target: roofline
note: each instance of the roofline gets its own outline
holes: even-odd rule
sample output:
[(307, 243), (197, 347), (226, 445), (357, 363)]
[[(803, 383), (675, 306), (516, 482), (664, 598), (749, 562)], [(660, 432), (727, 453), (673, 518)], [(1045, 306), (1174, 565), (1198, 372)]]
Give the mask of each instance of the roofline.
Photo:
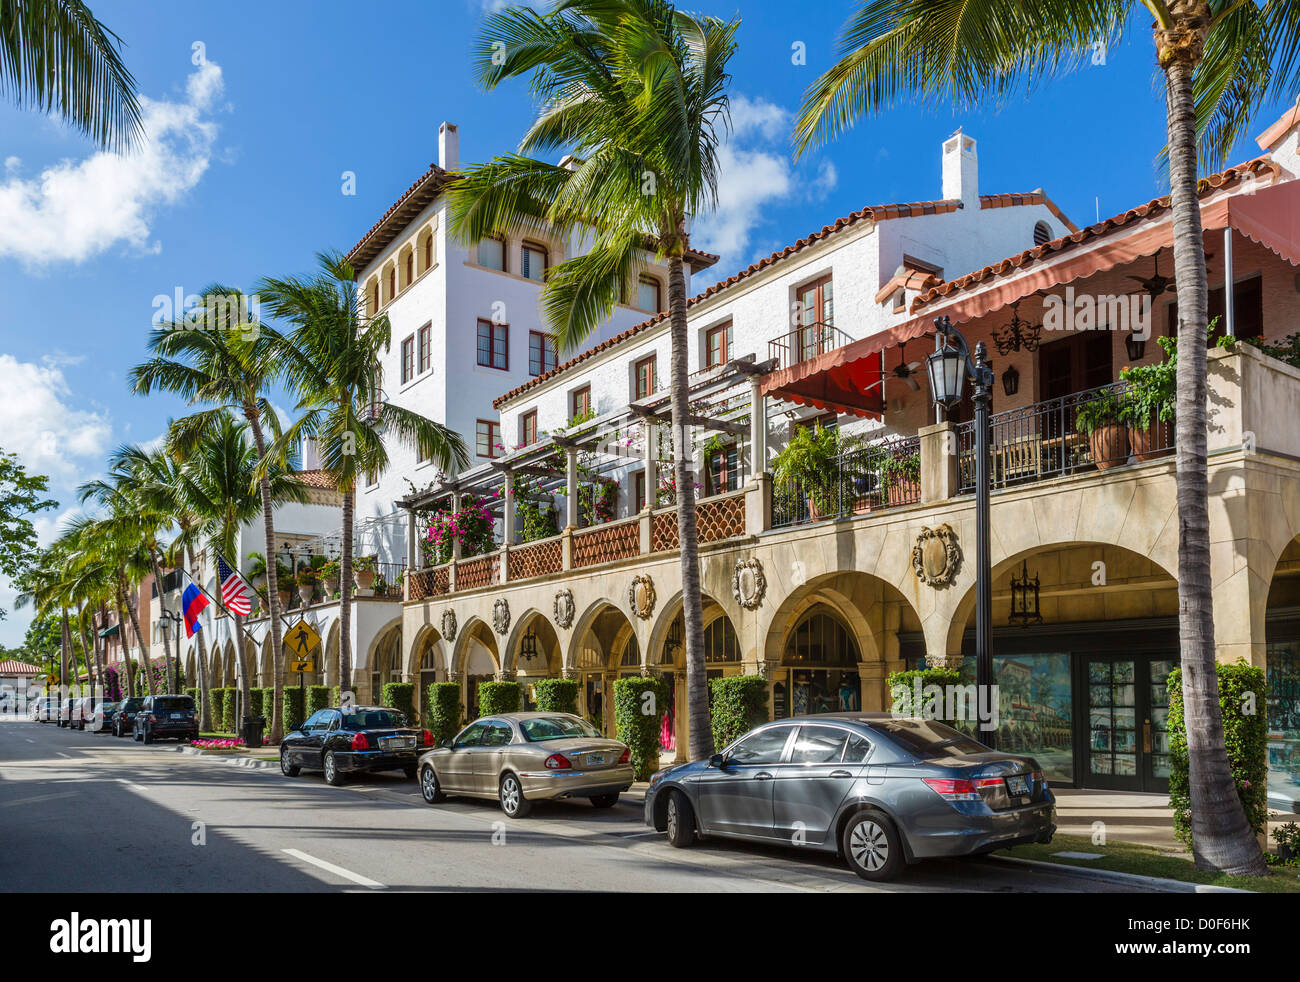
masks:
[(409, 225), (414, 218), (436, 199), (442, 190), (454, 175), (436, 164), (430, 164), (429, 170), (413, 183), (389, 208), (384, 214), (346, 254), (346, 258), (358, 275)]

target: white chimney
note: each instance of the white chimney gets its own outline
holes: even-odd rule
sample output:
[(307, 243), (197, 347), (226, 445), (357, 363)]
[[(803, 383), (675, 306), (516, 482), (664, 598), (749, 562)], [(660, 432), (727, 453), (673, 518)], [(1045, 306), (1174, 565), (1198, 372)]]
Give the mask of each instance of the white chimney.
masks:
[(943, 145), (942, 172), (942, 191), (944, 200), (961, 200), (967, 207), (979, 208), (978, 165), (976, 141), (962, 132), (960, 128)]
[(444, 121), (439, 128), (439, 165), (443, 170), (454, 171), (459, 168), (459, 142), (458, 127), (454, 124)]

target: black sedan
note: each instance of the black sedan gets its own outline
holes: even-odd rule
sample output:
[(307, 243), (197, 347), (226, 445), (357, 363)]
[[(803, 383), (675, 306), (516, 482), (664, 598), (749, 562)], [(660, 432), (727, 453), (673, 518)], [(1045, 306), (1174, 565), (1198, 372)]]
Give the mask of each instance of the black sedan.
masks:
[(672, 846), (688, 846), (699, 836), (720, 836), (839, 852), (858, 875), (871, 881), (893, 878), (906, 864), (929, 858), (976, 855), (1019, 844), (1050, 841), (1056, 829), (1055, 800), (1034, 758), (994, 751), (940, 722), (855, 712), (781, 720), (761, 725), (709, 760), (686, 763), (655, 774), (645, 798), (645, 823), (667, 833)]
[(411, 727), (402, 712), (387, 707), (354, 707), (350, 709), (324, 709), (315, 713), (284, 737), (280, 747), (280, 766), (284, 776), (295, 777), (304, 769), (322, 771), (328, 783), (335, 785), (343, 784), (351, 773), (366, 771), (402, 770), (408, 778), (415, 778), (419, 755), (433, 747), (431, 731)]
[(145, 699), (141, 697), (129, 697), (119, 702), (113, 721), (113, 732), (115, 736), (120, 738), (129, 735), (133, 735), (137, 716), (144, 706)]

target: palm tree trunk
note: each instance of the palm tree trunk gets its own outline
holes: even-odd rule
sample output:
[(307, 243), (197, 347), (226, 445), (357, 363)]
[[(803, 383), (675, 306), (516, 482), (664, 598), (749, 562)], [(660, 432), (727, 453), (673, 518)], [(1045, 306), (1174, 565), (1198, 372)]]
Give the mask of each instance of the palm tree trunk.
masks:
[(355, 490), (351, 486), (343, 492), (342, 511), (342, 549), (340, 563), (340, 681), (340, 693), (343, 704), (347, 706), (352, 690), (352, 649), (350, 636), (352, 585), (352, 563), (353, 555), (352, 542)]
[[(1160, 59), (1166, 70), (1170, 176), (1173, 213), (1174, 259), (1179, 313), (1176, 422), (1176, 468), (1179, 527), (1178, 577), (1181, 665), (1189, 759), (1189, 787), (1194, 859), (1197, 867), (1238, 874), (1266, 874), (1260, 848), (1245, 816), (1226, 753), (1215, 660), (1208, 508), (1206, 343), (1208, 290), (1202, 225), (1198, 200), (1193, 75), (1196, 58), (1182, 55), (1174, 44), (1171, 60)], [(1171, 9), (1200, 8), (1205, 4), (1174, 3)], [(1183, 32), (1196, 27), (1182, 21)], [(1200, 9), (1187, 9), (1186, 14), (1201, 14)]]
[(78, 632), (83, 648), (83, 656), (87, 670), (87, 686), (93, 690), (94, 684), (94, 667), (92, 663), (92, 648), (87, 637), (84, 622), (84, 602), (78, 599), (77, 606), (77, 622)]
[(126, 677), (126, 685), (122, 698), (129, 698), (135, 696), (135, 682), (136, 668), (129, 646), (126, 642), (126, 629), (129, 619), (124, 591), (120, 583), (117, 592), (119, 639), (122, 649), (123, 665)]
[(691, 437), (689, 430), (688, 337), (684, 272), (682, 257), (675, 255), (669, 258), (669, 308), (671, 328), (671, 379), (670, 384), (673, 455), (683, 600), (684, 636), (690, 760), (708, 759), (714, 753), (702, 640), (702, 602), (698, 555), (698, 540)]
[[(176, 692), (175, 677), (172, 672), (172, 663), (170, 639), (170, 623), (168, 629), (163, 631), (165, 684), (168, 692)], [(159, 603), (160, 616), (165, 616), (166, 612), (164, 598), (163, 581), (156, 553), (151, 547), (150, 556), (154, 578), (154, 587)]]
[[(196, 632), (198, 639), (198, 651), (196, 669), (200, 704), (199, 709), (200, 729), (205, 732), (212, 732), (212, 727), (209, 684), (207, 674), (207, 653), (204, 632), (201, 628)], [(186, 548), (187, 565), (190, 571), (196, 569), (192, 549)]]
[(243, 716), (247, 715), (251, 704), (251, 694), (247, 656), (243, 626), (243, 616), (232, 612), (232, 616), (235, 623), (235, 638), (237, 683), (240, 703), (235, 716), (235, 724), (237, 734), (242, 729), (243, 721)]
[[(267, 579), (269, 626), (271, 632), (273, 660), (273, 704), (270, 740), (278, 745), (284, 734), (282, 728), (285, 673), (278, 593), (278, 578), (274, 553), (275, 547), (275, 538), (272, 502), (269, 477), (264, 471), (259, 482), (262, 502), (265, 542), (265, 554), (268, 558), (266, 575)], [(264, 460), (266, 451), (257, 406), (246, 409), (245, 414), (249, 421), (260, 462)]]
[(144, 694), (150, 696), (154, 695), (152, 672), (152, 664), (145, 638), (141, 632), (136, 608), (128, 595), (127, 606), (134, 636), (141, 648), (141, 657), (144, 667)]
[(65, 692), (70, 690), (68, 669), (71, 644), (71, 636), (67, 608), (61, 606), (61, 658), (60, 679)]
[[(107, 647), (107, 642), (96, 633), (96, 641), (97, 645), (96, 654), (98, 662), (97, 669), (101, 685), (106, 687)], [(101, 630), (108, 628), (108, 614), (106, 602), (101, 599), (100, 610)], [(92, 630), (95, 628), (92, 620)], [(104, 698), (108, 698), (107, 691)]]

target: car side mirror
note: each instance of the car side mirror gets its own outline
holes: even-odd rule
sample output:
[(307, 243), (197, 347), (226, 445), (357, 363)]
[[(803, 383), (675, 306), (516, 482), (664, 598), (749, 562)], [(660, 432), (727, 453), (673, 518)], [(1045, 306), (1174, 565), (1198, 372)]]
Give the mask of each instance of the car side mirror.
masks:
[(727, 762), (727, 758), (721, 754), (713, 754), (709, 763), (711, 767), (715, 767), (721, 769), (725, 769)]
[(450, 750), (454, 749), (454, 743), (452, 738), (446, 738), (439, 743), (439, 747)]

